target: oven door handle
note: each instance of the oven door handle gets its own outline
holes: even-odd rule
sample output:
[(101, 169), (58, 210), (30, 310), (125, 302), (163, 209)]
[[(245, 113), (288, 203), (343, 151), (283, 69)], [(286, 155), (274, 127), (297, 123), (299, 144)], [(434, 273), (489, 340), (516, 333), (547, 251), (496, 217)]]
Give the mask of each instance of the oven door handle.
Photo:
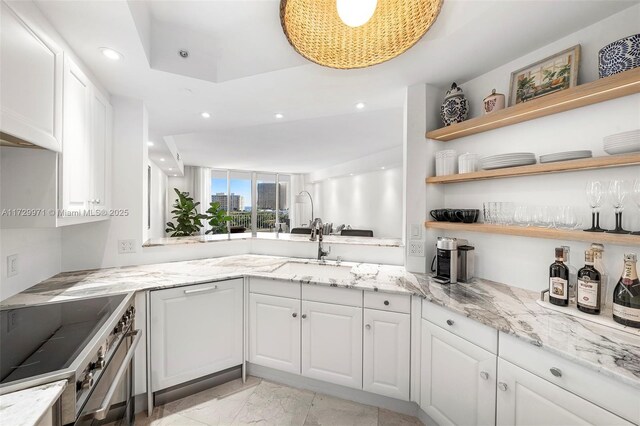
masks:
[(122, 364), (118, 370), (110, 387), (107, 392), (105, 397), (99, 409), (89, 413), (83, 418), (92, 418), (97, 420), (101, 420), (105, 419), (110, 408), (111, 402), (121, 380), (126, 371), (129, 367), (129, 365), (142, 336), (141, 330), (138, 329), (131, 333), (135, 337), (124, 359)]

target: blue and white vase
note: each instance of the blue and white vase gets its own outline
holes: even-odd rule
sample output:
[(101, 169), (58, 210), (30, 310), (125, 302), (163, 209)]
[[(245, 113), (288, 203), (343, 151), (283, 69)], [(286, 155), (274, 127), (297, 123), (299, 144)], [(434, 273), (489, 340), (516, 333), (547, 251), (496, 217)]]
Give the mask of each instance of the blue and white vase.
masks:
[(466, 120), (468, 116), (469, 108), (468, 102), (464, 95), (462, 89), (457, 86), (455, 82), (451, 85), (451, 89), (447, 91), (444, 101), (441, 107), (441, 117), (445, 125), (446, 126)]
[(637, 34), (615, 41), (604, 47), (599, 52), (599, 78), (606, 77), (635, 68), (640, 66), (640, 34)]

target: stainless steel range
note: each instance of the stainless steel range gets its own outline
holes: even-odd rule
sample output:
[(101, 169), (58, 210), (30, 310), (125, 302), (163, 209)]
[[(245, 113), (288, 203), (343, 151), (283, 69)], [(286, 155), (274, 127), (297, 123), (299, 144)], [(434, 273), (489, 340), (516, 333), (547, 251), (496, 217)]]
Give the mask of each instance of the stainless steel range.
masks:
[(96, 424), (117, 419), (123, 419), (132, 424), (133, 415), (133, 356), (142, 333), (134, 327), (135, 308), (133, 294), (82, 299), (9, 309), (0, 310), (1, 327), (0, 337), (0, 395), (63, 379), (68, 379), (68, 385), (61, 397), (60, 412), (62, 424)]

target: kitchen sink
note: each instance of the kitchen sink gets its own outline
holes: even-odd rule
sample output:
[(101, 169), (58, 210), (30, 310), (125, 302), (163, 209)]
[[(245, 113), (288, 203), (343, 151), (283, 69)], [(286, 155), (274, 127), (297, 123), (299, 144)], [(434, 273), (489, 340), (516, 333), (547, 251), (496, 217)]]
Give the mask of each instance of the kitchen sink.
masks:
[(333, 278), (339, 280), (352, 278), (351, 270), (352, 266), (341, 266), (329, 264), (325, 265), (315, 264), (309, 264), (294, 262), (288, 262), (274, 270), (274, 273), (279, 273), (296, 275), (301, 276), (311, 276), (321, 278)]

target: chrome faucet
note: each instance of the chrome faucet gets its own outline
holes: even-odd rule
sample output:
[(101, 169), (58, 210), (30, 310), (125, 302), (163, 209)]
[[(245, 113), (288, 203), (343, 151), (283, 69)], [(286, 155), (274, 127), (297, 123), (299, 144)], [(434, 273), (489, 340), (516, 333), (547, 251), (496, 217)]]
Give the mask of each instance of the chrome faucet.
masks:
[(322, 222), (320, 218), (316, 218), (312, 224), (312, 230), (311, 234), (310, 241), (314, 241), (318, 240), (318, 250), (317, 259), (322, 265), (326, 262), (325, 258), (329, 255), (331, 250), (329, 246), (327, 250), (323, 250), (323, 226)]

